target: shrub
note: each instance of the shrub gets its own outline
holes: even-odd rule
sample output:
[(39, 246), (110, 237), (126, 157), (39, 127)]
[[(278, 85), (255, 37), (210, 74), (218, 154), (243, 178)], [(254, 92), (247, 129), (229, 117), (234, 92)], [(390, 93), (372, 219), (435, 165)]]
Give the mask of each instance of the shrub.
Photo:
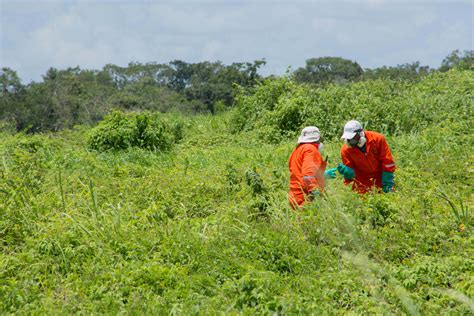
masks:
[(281, 79), (275, 80), (271, 79), (267, 80), (250, 95), (243, 88), (239, 91), (236, 97), (236, 102), (237, 108), (232, 118), (232, 123), (231, 130), (234, 132), (253, 129), (256, 123), (264, 119), (266, 112), (272, 112), (280, 97), (292, 92), (296, 86), (293, 82), (286, 78)]
[(386, 80), (370, 80), (345, 86), (331, 85), (321, 88), (295, 84), (286, 78), (266, 81), (251, 94), (241, 90), (236, 99), (236, 109), (232, 122), (233, 132), (255, 130), (260, 138), (270, 142), (278, 142), (299, 132), (304, 126), (313, 125), (318, 126), (326, 138), (337, 139), (345, 122), (351, 119), (356, 119), (362, 122), (365, 128), (374, 129), (387, 135), (399, 135), (404, 133), (419, 132), (430, 126), (437, 126), (471, 117), (473, 72), (453, 70), (446, 73), (434, 73), (417, 82)]
[(150, 150), (167, 151), (172, 147), (173, 143), (179, 141), (182, 137), (182, 125), (180, 122), (169, 123), (162, 118), (160, 114), (142, 113), (131, 113), (127, 114), (119, 111), (116, 111), (105, 117), (98, 126), (91, 130), (88, 140), (88, 144), (90, 148), (101, 151), (110, 150), (122, 150), (131, 147), (137, 147)]

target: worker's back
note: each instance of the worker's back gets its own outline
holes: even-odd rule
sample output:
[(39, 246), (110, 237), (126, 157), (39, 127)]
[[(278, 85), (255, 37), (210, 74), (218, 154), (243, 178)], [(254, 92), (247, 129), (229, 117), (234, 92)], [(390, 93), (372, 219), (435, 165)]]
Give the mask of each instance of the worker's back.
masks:
[(323, 160), (318, 148), (318, 143), (304, 143), (298, 145), (291, 154), (288, 162), (290, 174), (290, 192), (297, 194), (307, 194), (316, 188), (323, 190), (324, 188), (324, 171), (326, 164)]

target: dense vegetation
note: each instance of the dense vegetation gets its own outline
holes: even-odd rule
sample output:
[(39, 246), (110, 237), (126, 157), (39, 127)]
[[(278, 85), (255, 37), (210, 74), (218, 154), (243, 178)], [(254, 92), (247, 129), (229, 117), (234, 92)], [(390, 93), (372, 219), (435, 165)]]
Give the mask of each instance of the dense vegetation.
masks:
[[(238, 90), (236, 108), (232, 113), (190, 117), (154, 113), (126, 114), (115, 112), (93, 130), (86, 126), (37, 135), (3, 132), (0, 136), (0, 249), (0, 310), (7, 313), (32, 314), (50, 313), (221, 314), (342, 314), (474, 314), (474, 263), (472, 202), (472, 118), (474, 77), (472, 71), (452, 70), (447, 72), (430, 74), (424, 79), (408, 82), (381, 80), (356, 83), (348, 86), (330, 85), (318, 88), (299, 85), (287, 79), (267, 80), (258, 87)], [(396, 193), (359, 197), (344, 186), (339, 178), (328, 183), (326, 198), (309, 205), (304, 212), (296, 214), (288, 207), (286, 196), (288, 182), (287, 159), (295, 144), (294, 132), (308, 122), (321, 127), (331, 165), (338, 163), (340, 143), (337, 136), (344, 120), (359, 118), (371, 128), (385, 132), (398, 165)], [(155, 146), (134, 146), (145, 130), (162, 132), (165, 140), (174, 137), (181, 140), (163, 150)], [(93, 146), (98, 134), (108, 146)]]
[(422, 84), (384, 79), (364, 81), (345, 86), (333, 85), (322, 88), (316, 88), (296, 84), (289, 79), (269, 80), (258, 86), (251, 95), (241, 94), (237, 99), (236, 105), (237, 109), (231, 123), (234, 131), (256, 130), (259, 136), (269, 141), (275, 141), (296, 135), (304, 126), (315, 125), (325, 132), (325, 136), (335, 140), (340, 135), (341, 129), (347, 119), (353, 117), (359, 118), (367, 128), (394, 135), (399, 135), (419, 131), (430, 126), (446, 127), (457, 122), (468, 122), (472, 115), (472, 92), (474, 85), (473, 74), (469, 71), (453, 71), (448, 74), (436, 72), (423, 79)]
[(81, 124), (94, 124), (113, 109), (118, 109), (128, 111), (145, 110), (163, 112), (177, 112), (189, 114), (204, 113), (214, 114), (224, 110), (232, 105), (234, 96), (233, 84), (249, 88), (262, 78), (257, 72), (258, 68), (265, 64), (264, 60), (251, 63), (235, 63), (226, 66), (219, 62), (204, 62), (192, 64), (181, 61), (173, 61), (168, 64), (146, 63), (148, 64), (130, 63), (126, 68), (108, 64), (100, 70), (82, 70), (78, 67), (61, 70), (50, 68), (44, 76), (42, 82), (33, 82), (24, 86), (16, 72), (8, 68), (2, 68), (0, 75), (0, 119), (9, 122), (18, 131), (38, 132), (50, 130), (55, 131)]
[[(176, 112), (187, 115), (204, 113), (215, 114), (223, 112), (233, 107), (236, 94), (242, 89), (247, 89), (259, 84), (265, 79), (258, 72), (267, 63), (263, 60), (234, 63), (226, 65), (220, 62), (211, 62), (187, 63), (178, 59), (167, 64), (131, 62), (125, 67), (109, 64), (98, 70), (85, 70), (78, 67), (59, 70), (51, 67), (39, 82), (24, 84), (15, 71), (6, 67), (0, 68), (0, 122), (17, 131), (25, 131), (29, 133), (59, 130), (85, 124), (94, 125), (112, 110), (131, 111)], [(393, 67), (381, 67), (363, 70), (357, 62), (337, 57), (308, 58), (305, 66), (288, 73), (296, 82), (318, 87), (324, 87), (329, 84), (345, 85), (354, 82), (378, 79), (391, 79), (395, 81), (417, 81), (434, 72), (445, 72), (453, 68), (462, 69), (472, 69), (474, 62), (474, 50), (461, 52), (456, 50), (445, 58), (438, 69), (423, 66), (418, 62), (404, 64)]]

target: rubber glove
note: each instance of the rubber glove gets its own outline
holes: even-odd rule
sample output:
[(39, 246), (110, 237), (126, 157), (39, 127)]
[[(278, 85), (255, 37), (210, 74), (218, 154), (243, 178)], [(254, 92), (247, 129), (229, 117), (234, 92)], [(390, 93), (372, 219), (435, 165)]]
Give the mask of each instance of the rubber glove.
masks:
[(344, 178), (348, 180), (352, 180), (355, 176), (355, 171), (351, 168), (340, 163), (339, 163), (337, 167), (337, 169), (340, 174), (344, 176)]
[(394, 188), (395, 183), (394, 182), (394, 174), (390, 172), (383, 172), (382, 175), (382, 183), (383, 191), (386, 193), (392, 192)]
[(337, 168), (333, 168), (326, 170), (324, 174), (326, 179), (332, 179), (336, 178), (336, 174)]

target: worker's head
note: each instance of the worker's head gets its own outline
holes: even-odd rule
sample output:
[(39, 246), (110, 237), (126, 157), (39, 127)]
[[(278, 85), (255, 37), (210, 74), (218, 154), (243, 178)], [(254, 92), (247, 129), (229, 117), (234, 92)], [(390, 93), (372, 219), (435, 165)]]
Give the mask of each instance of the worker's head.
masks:
[(318, 149), (322, 154), (324, 149), (323, 150), (324, 145), (321, 141), (321, 137), (320, 132), (318, 128), (314, 126), (308, 126), (303, 129), (298, 139), (298, 144), (307, 143), (316, 143)]
[(314, 126), (308, 126), (303, 129), (298, 139), (298, 144), (305, 143), (319, 143), (321, 139), (320, 132), (318, 128)]
[(365, 134), (363, 129), (361, 123), (355, 120), (351, 120), (346, 123), (343, 130), (343, 134), (341, 138), (345, 140), (348, 145), (352, 147), (358, 146), (361, 147), (365, 145), (366, 141)]

